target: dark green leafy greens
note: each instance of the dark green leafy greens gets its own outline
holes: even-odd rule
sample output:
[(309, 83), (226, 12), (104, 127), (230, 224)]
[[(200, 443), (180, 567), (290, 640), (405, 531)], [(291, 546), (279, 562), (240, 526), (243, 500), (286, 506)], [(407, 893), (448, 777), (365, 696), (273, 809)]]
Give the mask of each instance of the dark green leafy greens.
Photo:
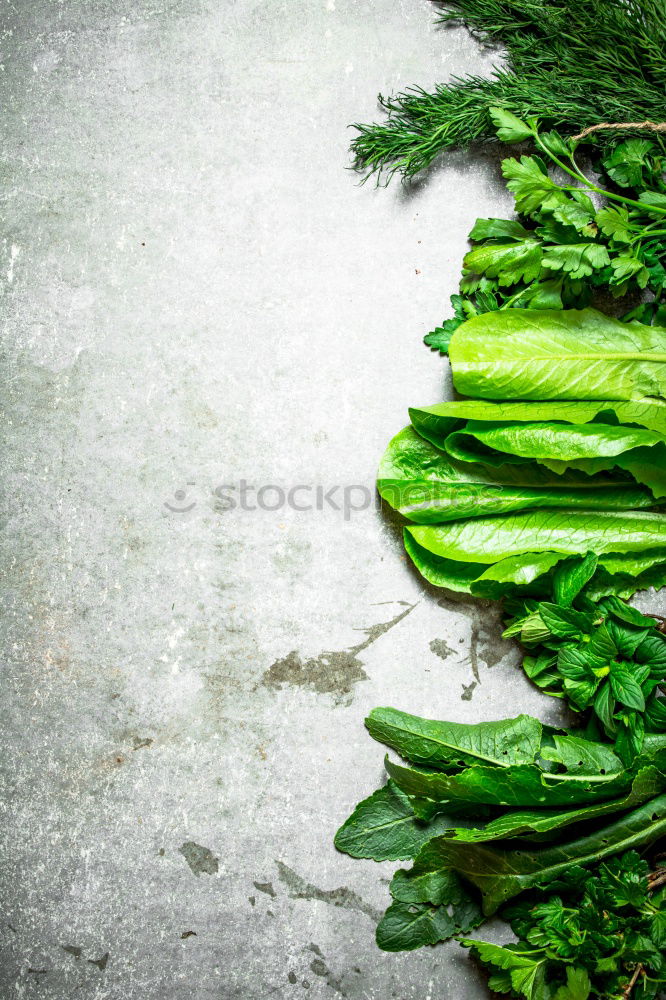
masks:
[[(528, 677), (547, 694), (566, 698), (573, 709), (580, 712), (591, 711), (606, 739), (613, 741), (622, 759), (627, 762), (642, 750), (646, 734), (663, 732), (666, 727), (666, 701), (661, 694), (666, 678), (666, 638), (653, 618), (644, 615), (613, 597), (607, 598), (594, 606), (571, 591), (562, 595), (568, 605), (526, 600), (509, 602), (505, 637), (516, 636), (531, 653), (523, 660), (523, 667)], [(575, 600), (586, 610), (579, 610), (571, 606)]]
[(648, 864), (636, 851), (630, 850), (601, 864), (594, 871), (574, 869), (559, 881), (556, 892), (548, 896), (538, 892), (506, 907), (502, 914), (509, 922), (518, 940), (505, 946), (469, 939), (462, 942), (490, 972), (489, 987), (496, 992), (536, 1000), (585, 1000), (589, 997), (618, 998), (630, 996), (635, 985), (636, 996), (649, 1000), (662, 996), (666, 979), (664, 952), (666, 944), (666, 869), (658, 868), (651, 873)]
[[(427, 720), (389, 708), (378, 708), (366, 720), (371, 735), (398, 751), (406, 763), (387, 762), (390, 782), (359, 805), (337, 834), (336, 846), (354, 856), (381, 860), (412, 857), (413, 867), (396, 872), (390, 886), (392, 901), (377, 929), (377, 943), (387, 951), (408, 950), (466, 933), (513, 898), (532, 899), (526, 893), (558, 892), (575, 874), (625, 851), (650, 849), (666, 832), (666, 737), (648, 742), (628, 763), (622, 761), (611, 744), (576, 733), (552, 730), (529, 716), (474, 725)], [(560, 989), (561, 970), (554, 969), (551, 977)], [(488, 954), (483, 943), (477, 943), (478, 954)], [(626, 616), (637, 620), (640, 614), (630, 609)], [(615, 620), (623, 621), (618, 601)]]
[(356, 166), (414, 174), (443, 149), (496, 135), (502, 142), (531, 144), (533, 153), (503, 160), (502, 170), (519, 218), (476, 220), (451, 318), (426, 337), (427, 344), (449, 355), (455, 388), (474, 398), (410, 410), (412, 425), (393, 438), (379, 468), (378, 488), (383, 499), (413, 523), (404, 533), (407, 552), (426, 579), (437, 586), (505, 600), (506, 634), (525, 646), (524, 672), (546, 694), (561, 697), (576, 714), (575, 728), (557, 731), (527, 716), (472, 726), (424, 719), (387, 708), (373, 710), (366, 723), (372, 735), (399, 753), (402, 760), (385, 759), (389, 782), (358, 805), (336, 836), (337, 847), (357, 857), (414, 860), (391, 881), (392, 902), (377, 929), (377, 941), (386, 951), (408, 950), (465, 934), (497, 910), (510, 922), (518, 941), (503, 946), (465, 938), (475, 957), (491, 970), (490, 989), (528, 1000), (613, 1000), (664, 995), (665, 869), (650, 871), (642, 857), (657, 852), (666, 832), (666, 639), (661, 625), (620, 601), (638, 589), (666, 583), (666, 528), (658, 507), (666, 496), (666, 200), (664, 127), (641, 119), (663, 119), (666, 8), (660, 0), (603, 0), (595, 5), (556, 0), (453, 0), (442, 19), (460, 17), (485, 40), (508, 45), (508, 62), (491, 80), (473, 78), (387, 100), (388, 124), (357, 128)]

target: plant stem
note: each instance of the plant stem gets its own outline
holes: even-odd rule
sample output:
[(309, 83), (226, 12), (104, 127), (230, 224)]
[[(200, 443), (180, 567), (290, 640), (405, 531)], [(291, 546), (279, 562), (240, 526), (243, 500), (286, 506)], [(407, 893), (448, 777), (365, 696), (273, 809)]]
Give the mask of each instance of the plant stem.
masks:
[(623, 992), (622, 996), (623, 1000), (629, 1000), (640, 975), (643, 973), (643, 966), (640, 962), (636, 967), (629, 983)]
[[(589, 191), (593, 191), (601, 195), (605, 198), (624, 204), (630, 205), (649, 212), (654, 211), (666, 216), (666, 209), (659, 208), (658, 206), (651, 206), (636, 200), (610, 192), (595, 185), (577, 169), (573, 170), (570, 168), (549, 150), (547, 146), (541, 141), (539, 134), (535, 131), (534, 136), (537, 146), (560, 168), (576, 180), (583, 180)], [(576, 188), (572, 188), (568, 185), (564, 190), (576, 190)]]

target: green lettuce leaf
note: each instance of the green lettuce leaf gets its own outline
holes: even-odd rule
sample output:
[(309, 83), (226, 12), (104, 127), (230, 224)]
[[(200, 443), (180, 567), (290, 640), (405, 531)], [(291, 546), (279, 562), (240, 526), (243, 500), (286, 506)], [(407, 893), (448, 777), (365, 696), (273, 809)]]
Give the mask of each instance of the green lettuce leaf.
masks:
[(334, 843), (337, 849), (353, 857), (370, 858), (377, 861), (410, 859), (414, 857), (424, 843), (450, 826), (450, 820), (438, 814), (429, 822), (419, 819), (414, 812), (413, 804), (404, 792), (390, 780), (386, 785), (358, 804), (350, 816), (337, 832)]
[(666, 790), (666, 776), (653, 765), (641, 769), (633, 780), (630, 790), (620, 798), (560, 810), (550, 808), (526, 811), (508, 812), (481, 827), (454, 827), (446, 831), (443, 835), (453, 840), (468, 843), (485, 842), (519, 837), (523, 839), (536, 839), (555, 830), (596, 819), (602, 816), (625, 811), (639, 805)]
[(425, 407), (410, 407), (409, 412), (410, 420), (420, 435), (442, 448), (447, 435), (459, 421), (467, 421), (523, 423), (558, 422), (576, 424), (597, 423), (635, 425), (666, 435), (666, 402), (659, 399), (644, 399), (595, 401), (563, 400), (536, 402), (515, 402), (480, 400), (461, 400), (445, 402)]
[(443, 446), (451, 458), (460, 462), (471, 462), (500, 467), (508, 462), (523, 465), (532, 460), (560, 474), (571, 468), (590, 475), (617, 467), (630, 473), (640, 483), (649, 487), (657, 499), (666, 496), (666, 437), (645, 429), (594, 423), (582, 424), (564, 424), (549, 422), (526, 424), (498, 424), (470, 421), (461, 430), (450, 432)]
[(572, 506), (588, 509), (637, 509), (653, 507), (654, 499), (650, 490), (633, 484), (625, 479), (606, 475), (590, 476), (583, 472), (556, 473), (536, 463), (516, 467), (506, 464), (495, 469), (478, 464), (457, 462), (424, 439), (412, 427), (407, 427), (392, 439), (379, 466), (377, 485), (381, 498), (413, 523), (427, 524), (545, 507)]
[(453, 775), (417, 767), (411, 767), (393, 762), (387, 758), (385, 762), (386, 770), (395, 783), (408, 795), (428, 798), (435, 801), (490, 805), (514, 808), (555, 808), (578, 805), (593, 801), (605, 800), (624, 795), (631, 782), (631, 775), (627, 772), (600, 775), (595, 773), (574, 775), (544, 772), (538, 765), (517, 765), (504, 769), (480, 766), (467, 768)]
[(554, 509), (473, 519), (438, 525), (419, 525), (406, 528), (404, 534), (406, 550), (423, 576), (434, 585), (496, 599), (508, 593), (523, 592), (536, 596), (547, 596), (551, 582), (549, 574), (562, 559), (588, 552), (599, 554), (599, 567), (584, 590), (596, 599), (611, 594), (630, 596), (645, 580), (645, 585), (660, 585), (666, 574), (666, 518), (656, 513), (608, 511), (603, 512)]
[(625, 323), (591, 309), (579, 310), (544, 310), (506, 309), (477, 315), (460, 325), (450, 341), (449, 352), (455, 388), (462, 394), (488, 399), (550, 400), (627, 400), (653, 396), (666, 397), (666, 329), (637, 323)]

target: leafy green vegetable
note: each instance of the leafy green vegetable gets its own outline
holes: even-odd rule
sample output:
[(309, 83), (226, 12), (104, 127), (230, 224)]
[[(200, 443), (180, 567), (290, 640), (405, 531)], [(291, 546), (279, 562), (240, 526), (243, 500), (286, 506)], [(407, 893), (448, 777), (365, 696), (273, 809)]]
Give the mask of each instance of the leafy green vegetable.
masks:
[(656, 503), (650, 490), (631, 483), (623, 473), (600, 473), (592, 476), (576, 470), (558, 473), (534, 462), (518, 466), (507, 464), (495, 468), (477, 463), (459, 463), (419, 436), (412, 427), (407, 427), (392, 439), (379, 466), (377, 487), (382, 499), (412, 522), (424, 524), (546, 507), (574, 507), (605, 510), (650, 508)]
[(646, 731), (663, 731), (666, 727), (666, 703), (659, 695), (659, 685), (666, 683), (666, 636), (660, 632), (654, 620), (612, 597), (584, 612), (550, 603), (529, 601), (512, 605), (504, 636), (519, 636), (527, 648), (537, 647), (536, 654), (526, 658), (524, 665), (528, 676), (548, 694), (567, 697), (571, 706), (578, 711), (593, 710), (607, 738), (614, 740), (624, 761), (630, 761), (642, 748)]
[[(624, 795), (632, 780), (632, 771), (604, 775), (596, 773), (563, 774), (545, 771), (539, 765), (515, 765), (504, 770), (480, 766), (467, 768), (455, 774), (446, 774), (398, 764), (386, 759), (385, 766), (394, 783), (407, 794), (447, 803), (501, 806), (511, 808), (551, 808), (556, 809), (609, 799)], [(639, 756), (633, 766), (641, 766), (644, 760)]]
[(625, 400), (666, 394), (666, 329), (634, 323), (623, 323), (594, 310), (539, 310), (508, 309), (472, 317), (456, 330), (448, 347), (455, 387), (460, 393), (488, 399), (549, 399)]
[(661, 795), (611, 823), (575, 840), (536, 850), (530, 847), (507, 849), (476, 844), (462, 844), (445, 837), (432, 838), (421, 850), (415, 859), (412, 871), (415, 877), (444, 868), (453, 870), (481, 891), (484, 914), (491, 915), (507, 900), (528, 889), (554, 881), (558, 876), (565, 875), (573, 864), (586, 865), (629, 849), (647, 847), (666, 833), (666, 795)]
[[(504, 984), (518, 996), (548, 1000), (585, 1000), (590, 996), (608, 998), (631, 997), (633, 985), (640, 981), (636, 995), (652, 1000), (662, 993), (664, 967), (662, 930), (666, 916), (663, 892), (654, 890), (663, 877), (663, 869), (650, 874), (646, 863), (633, 850), (598, 866), (593, 873), (578, 868), (561, 881), (557, 894), (536, 893), (506, 908), (503, 913), (518, 938), (516, 943), (505, 946), (467, 939), (462, 942), (492, 974), (489, 986), (504, 993)], [(533, 976), (515, 977), (522, 970), (532, 970)]]
[[(633, 808), (666, 790), (666, 776), (654, 766), (650, 765), (639, 770), (632, 782), (630, 790), (620, 798), (593, 802), (588, 805), (579, 804), (567, 809), (548, 808), (506, 813), (482, 826), (448, 828), (444, 835), (453, 840), (468, 843), (476, 843), (520, 837), (527, 840), (538, 840), (555, 830)], [(552, 800), (547, 798), (549, 806), (553, 805)]]
[(507, 767), (534, 761), (541, 744), (542, 726), (538, 720), (525, 715), (512, 719), (474, 724), (433, 721), (404, 713), (392, 708), (374, 708), (366, 720), (366, 725), (372, 737), (396, 750), (403, 756), (415, 762), (443, 768), (479, 763)]
[(386, 951), (412, 950), (425, 945), (431, 945), (448, 939), (457, 934), (466, 932), (477, 926), (483, 919), (479, 906), (467, 893), (461, 902), (435, 906), (426, 904), (395, 902), (389, 907), (377, 927), (376, 938), (378, 946)]
[(411, 407), (409, 413), (412, 424), (420, 436), (441, 448), (450, 432), (463, 421), (487, 422), (491, 424), (506, 422), (512, 424), (538, 424), (544, 422), (571, 424), (635, 425), (666, 435), (666, 402), (660, 399), (644, 398), (625, 401), (577, 401), (500, 402), (472, 399), (447, 402), (425, 407)]
[(591, 551), (599, 554), (599, 567), (586, 590), (596, 585), (594, 593), (628, 596), (640, 586), (642, 577), (649, 578), (653, 585), (666, 581), (666, 520), (661, 515), (644, 512), (586, 512), (574, 510), (539, 510), (499, 517), (473, 519), (434, 526), (422, 525), (405, 528), (406, 550), (423, 576), (436, 586), (491, 597), (521, 592), (544, 596), (550, 590), (551, 570), (565, 558)]
[(335, 845), (340, 851), (359, 858), (371, 858), (376, 861), (412, 859), (424, 843), (438, 832), (448, 828), (451, 821), (431, 811), (432, 818), (429, 822), (419, 818), (415, 812), (413, 803), (393, 782), (389, 782), (357, 805), (354, 811), (336, 834)]

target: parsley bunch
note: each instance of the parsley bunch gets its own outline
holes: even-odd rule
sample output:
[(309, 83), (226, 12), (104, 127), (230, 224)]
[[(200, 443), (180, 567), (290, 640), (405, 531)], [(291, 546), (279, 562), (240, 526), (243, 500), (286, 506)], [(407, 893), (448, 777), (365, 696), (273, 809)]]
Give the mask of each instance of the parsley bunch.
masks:
[(666, 963), (662, 952), (666, 942), (666, 868), (650, 873), (647, 863), (633, 850), (600, 865), (592, 872), (573, 867), (547, 895), (537, 893), (505, 909), (502, 914), (509, 922), (518, 939), (517, 943), (501, 946), (467, 939), (463, 943), (472, 949), (472, 954), (492, 973), (488, 986), (496, 992), (533, 1000), (587, 1000), (588, 996), (610, 1000), (635, 996), (647, 1000), (660, 996), (666, 981)]
[(503, 160), (502, 170), (521, 220), (478, 219), (469, 235), (473, 247), (464, 258), (459, 293), (451, 297), (454, 315), (425, 338), (426, 344), (445, 353), (453, 331), (467, 319), (478, 314), (508, 308), (554, 309), (581, 308), (608, 299), (643, 300), (623, 317), (649, 324), (666, 325), (666, 303), (662, 302), (666, 279), (666, 185), (664, 181), (664, 158), (654, 141), (635, 137), (611, 146), (596, 164), (599, 178), (589, 179), (576, 162), (577, 142), (565, 140), (555, 132), (540, 133), (535, 121), (522, 121), (502, 108), (491, 111), (501, 140), (512, 142), (531, 138), (540, 153)]

